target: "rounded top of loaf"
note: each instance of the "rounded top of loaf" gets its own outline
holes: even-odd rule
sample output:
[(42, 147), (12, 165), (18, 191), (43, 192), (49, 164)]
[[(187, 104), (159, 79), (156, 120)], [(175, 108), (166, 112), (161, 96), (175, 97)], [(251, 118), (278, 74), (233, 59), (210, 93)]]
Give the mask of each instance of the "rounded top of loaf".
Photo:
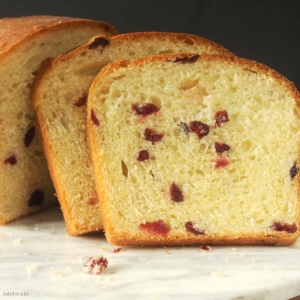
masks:
[(117, 32), (113, 26), (105, 22), (92, 20), (75, 18), (60, 16), (25, 16), (27, 17), (11, 18), (6, 18), (0, 19), (0, 58), (6, 53), (11, 51), (15, 47), (19, 44), (31, 37), (37, 37), (44, 32), (56, 28), (64, 28), (68, 27), (72, 28), (81, 27), (88, 27), (101, 28), (108, 33), (112, 35), (117, 34)]
[[(267, 76), (276, 80), (280, 84), (286, 88), (286, 90), (290, 92), (292, 97), (294, 98), (298, 108), (299, 108), (299, 116), (300, 114), (300, 94), (295, 85), (285, 77), (273, 69), (261, 63), (251, 60), (243, 58), (238, 57), (233, 55), (219, 54), (208, 54), (204, 53), (198, 56), (197, 60), (193, 62), (197, 64), (197, 61), (204, 61), (216, 63), (222, 63), (230, 65), (234, 65), (250, 72), (258, 74), (263, 74)], [(121, 59), (108, 65), (102, 69), (95, 79), (92, 85), (91, 90), (104, 77), (109, 76), (117, 71), (122, 68), (130, 68), (141, 67), (144, 65), (154, 63), (158, 64), (169, 63), (174, 63), (176, 66), (175, 60), (178, 60), (193, 57), (191, 56), (196, 56), (195, 53), (172, 53), (168, 54), (162, 54), (139, 58), (132, 61), (128, 61), (124, 59)]]

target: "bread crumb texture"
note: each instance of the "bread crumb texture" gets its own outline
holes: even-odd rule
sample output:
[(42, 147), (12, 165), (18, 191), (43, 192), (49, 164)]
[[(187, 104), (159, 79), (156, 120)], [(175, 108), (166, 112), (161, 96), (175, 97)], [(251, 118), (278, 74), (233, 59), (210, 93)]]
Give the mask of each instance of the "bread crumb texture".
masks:
[[(162, 59), (149, 59), (136, 61), (126, 67), (112, 67), (103, 71), (96, 80), (89, 97), (89, 115), (92, 108), (100, 123), (98, 127), (90, 120), (90, 133), (97, 187), (102, 197), (102, 207), (107, 237), (112, 243), (127, 244), (159, 244), (194, 243), (198, 241), (207, 241), (211, 244), (242, 239), (244, 243), (265, 243), (265, 238), (272, 237), (280, 239), (298, 236), (299, 218), (298, 177), (292, 178), (290, 170), (298, 160), (299, 148), (299, 117), (295, 99), (295, 92), (286, 81), (273, 75), (272, 71), (246, 60), (204, 56), (193, 63), (174, 63), (174, 55), (167, 55)], [(137, 159), (141, 150), (149, 152), (149, 158), (142, 160)], [(145, 110), (148, 104), (154, 104), (159, 110), (152, 113)], [(163, 135), (156, 142), (155, 134)], [(277, 223), (292, 227), (279, 227)], [(149, 128), (153, 134), (145, 134)]]

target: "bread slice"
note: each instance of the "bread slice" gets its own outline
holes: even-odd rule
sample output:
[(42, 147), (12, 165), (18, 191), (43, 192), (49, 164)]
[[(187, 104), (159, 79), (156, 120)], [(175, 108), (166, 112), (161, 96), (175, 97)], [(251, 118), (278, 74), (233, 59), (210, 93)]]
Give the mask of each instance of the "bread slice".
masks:
[(293, 244), (299, 235), (300, 218), (299, 187), (299, 93), (291, 82), (265, 65), (233, 56), (183, 54), (160, 55), (131, 61), (121, 60), (104, 68), (92, 84), (88, 99), (88, 136), (97, 189), (101, 200), (101, 210), (107, 239), (110, 243), (120, 245), (181, 245), (204, 244), (265, 244), (288, 245)]
[(227, 50), (219, 45), (200, 37), (194, 35), (156, 32), (146, 32), (120, 35), (108, 39), (102, 36), (98, 36), (92, 39), (89, 44), (85, 45), (57, 58), (43, 68), (35, 83), (33, 98), (41, 130), (44, 147), (47, 159), (66, 223), (66, 229), (70, 235), (77, 235), (93, 231), (102, 230), (103, 226), (99, 210), (99, 204), (87, 148), (85, 127), (87, 115), (85, 103), (89, 88), (98, 71), (107, 64), (121, 58), (130, 59), (163, 52), (170, 52), (187, 51), (232, 54)]
[(1, 191), (0, 202), (0, 225), (50, 206), (57, 203), (53, 187), (42, 148), (36, 133), (35, 122), (35, 115), (30, 96), (30, 89), (35, 73), (44, 59), (48, 57), (52, 57), (65, 52), (88, 41), (93, 35), (100, 34), (111, 36), (117, 33), (111, 25), (104, 22), (67, 18), (67, 17), (34, 16), (18, 18), (8, 18), (0, 20), (0, 74), (1, 78), (0, 87), (0, 124), (1, 135), (0, 156), (1, 160), (0, 169), (0, 187)]

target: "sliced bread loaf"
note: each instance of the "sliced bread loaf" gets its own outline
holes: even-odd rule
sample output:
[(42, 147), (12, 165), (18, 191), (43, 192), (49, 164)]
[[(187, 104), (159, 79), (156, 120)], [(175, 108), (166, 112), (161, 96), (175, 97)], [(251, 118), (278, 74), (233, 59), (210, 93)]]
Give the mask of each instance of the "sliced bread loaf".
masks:
[(35, 74), (43, 60), (48, 57), (56, 56), (82, 44), (87, 42), (93, 35), (100, 34), (111, 36), (117, 33), (108, 23), (62, 17), (38, 16), (18, 18), (8, 18), (0, 20), (0, 78), (0, 124), (1, 136), (0, 155), (1, 159), (0, 170), (0, 187), (1, 191), (0, 202), (0, 225), (50, 206), (57, 202), (42, 148), (36, 133), (35, 120), (35, 115), (31, 100), (30, 90)]
[(95, 37), (89, 43), (55, 59), (42, 69), (38, 76), (34, 87), (33, 100), (37, 113), (41, 131), (44, 148), (56, 190), (62, 209), (66, 223), (68, 234), (75, 235), (103, 229), (103, 225), (99, 211), (99, 204), (87, 148), (85, 127), (87, 115), (86, 110), (86, 101), (89, 88), (98, 71), (107, 64), (121, 58), (130, 59), (160, 53), (185, 51), (232, 54), (227, 50), (219, 45), (200, 37), (186, 34), (151, 32), (119, 35), (108, 39), (102, 36)]
[(112, 64), (103, 69), (92, 84), (88, 99), (88, 139), (106, 235), (110, 243), (120, 245), (179, 245), (202, 244), (265, 244), (288, 245), (293, 244), (299, 235), (300, 217), (299, 184), (299, 92), (287, 79), (264, 65), (234, 56), (181, 54), (166, 54), (140, 59), (130, 62), (122, 60)]

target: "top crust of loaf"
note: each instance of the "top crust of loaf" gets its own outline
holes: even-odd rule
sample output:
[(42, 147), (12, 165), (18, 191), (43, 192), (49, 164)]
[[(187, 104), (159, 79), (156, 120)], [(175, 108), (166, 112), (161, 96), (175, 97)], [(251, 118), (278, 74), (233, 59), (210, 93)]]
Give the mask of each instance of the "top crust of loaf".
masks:
[[(299, 109), (298, 113), (300, 118), (300, 94), (295, 85), (285, 77), (273, 69), (261, 63), (232, 55), (216, 54), (207, 54), (203, 53), (198, 59), (202, 59), (208, 61), (221, 62), (225, 62), (229, 64), (233, 64), (238, 65), (251, 72), (261, 73), (274, 78), (281, 84), (285, 86), (295, 100)], [(181, 53), (177, 54), (171, 53), (173, 54), (163, 54), (140, 58), (133, 61), (129, 61), (122, 59), (108, 65), (104, 68), (102, 70), (95, 79), (93, 83), (91, 88), (99, 83), (102, 77), (105, 77), (115, 72), (121, 68), (133, 68), (136, 66), (140, 66), (148, 64), (152, 62), (159, 62), (172, 61), (176, 58), (181, 58), (190, 57), (195, 54), (189, 53)]]
[(108, 33), (112, 35), (118, 34), (114, 27), (109, 24), (105, 22), (96, 21), (84, 19), (66, 17), (54, 16), (31, 16), (27, 17), (13, 18), (8, 18), (0, 19), (0, 59), (13, 50), (16, 46), (29, 38), (33, 38), (41, 34), (45, 31), (53, 29), (58, 26), (71, 27), (75, 28), (78, 27), (83, 27), (87, 25), (96, 27), (101, 28)]
[(154, 40), (158, 42), (167, 41), (179, 42), (183, 42), (189, 44), (193, 44), (200, 45), (207, 48), (208, 51), (217, 52), (223, 55), (235, 55), (221, 45), (199, 36), (191, 34), (180, 33), (160, 32), (136, 32), (126, 34), (116, 35), (110, 38), (105, 36), (101, 35), (96, 36), (90, 39), (89, 43), (82, 45), (71, 51), (59, 56), (55, 58), (49, 58), (44, 61), (36, 76), (33, 91), (34, 95), (32, 100), (33, 100), (34, 105), (38, 105), (36, 100), (37, 98), (36, 94), (37, 90), (47, 73), (51, 73), (53, 69), (63, 61), (74, 58), (75, 56), (80, 55), (85, 51), (89, 49), (90, 44), (97, 38), (104, 38), (108, 40), (109, 44), (113, 43), (116, 45), (126, 42), (144, 43), (150, 40)]

